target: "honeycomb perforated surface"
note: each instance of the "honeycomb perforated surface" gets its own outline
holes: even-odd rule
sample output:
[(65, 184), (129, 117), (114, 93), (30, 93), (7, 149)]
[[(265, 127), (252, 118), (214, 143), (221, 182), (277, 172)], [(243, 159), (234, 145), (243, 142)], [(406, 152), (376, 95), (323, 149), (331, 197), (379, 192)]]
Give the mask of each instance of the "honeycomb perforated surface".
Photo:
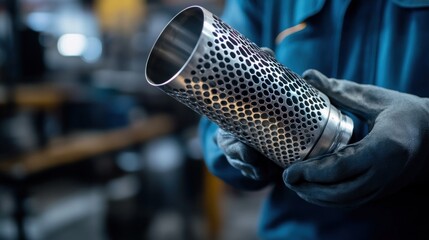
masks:
[(210, 14), (205, 20), (204, 29), (195, 52), (186, 66), (171, 84), (160, 86), (166, 93), (218, 124), (222, 128), (232, 133), (242, 141), (257, 149), (280, 166), (285, 167), (296, 161), (305, 158), (318, 139), (326, 123), (329, 113), (329, 102), (326, 97), (308, 84), (299, 76), (281, 64), (272, 56), (260, 48), (238, 32), (230, 27), (217, 17)]

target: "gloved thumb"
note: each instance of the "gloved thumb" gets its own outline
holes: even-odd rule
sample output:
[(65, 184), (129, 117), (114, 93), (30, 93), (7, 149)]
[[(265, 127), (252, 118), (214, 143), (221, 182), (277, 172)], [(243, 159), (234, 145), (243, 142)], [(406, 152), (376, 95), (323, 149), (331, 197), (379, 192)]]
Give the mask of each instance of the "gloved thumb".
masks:
[(275, 53), (274, 52), (271, 48), (265, 47), (261, 47), (261, 50), (266, 53), (270, 55), (271, 57), (275, 57)]
[(388, 95), (381, 89), (375, 86), (359, 84), (346, 80), (341, 80), (330, 78), (315, 70), (308, 70), (304, 72), (303, 77), (306, 81), (329, 97), (333, 104), (341, 109), (347, 110), (365, 118), (373, 118), (378, 114), (389, 101)]

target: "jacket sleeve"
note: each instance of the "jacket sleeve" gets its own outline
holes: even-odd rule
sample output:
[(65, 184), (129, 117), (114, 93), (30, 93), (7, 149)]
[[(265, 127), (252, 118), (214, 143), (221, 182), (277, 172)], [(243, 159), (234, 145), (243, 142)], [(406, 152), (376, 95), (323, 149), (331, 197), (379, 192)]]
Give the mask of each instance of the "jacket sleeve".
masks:
[(221, 18), (222, 20), (245, 36), (258, 45), (262, 44), (261, 43), (262, 23), (261, 19), (262, 15), (263, 1), (249, 0), (226, 0), (224, 9)]
[(214, 175), (218, 177), (230, 185), (236, 188), (246, 190), (258, 190), (268, 185), (272, 181), (259, 181), (243, 176), (240, 171), (232, 167), (228, 162), (225, 156), (219, 147), (215, 144), (214, 137), (218, 126), (207, 119), (208, 118), (203, 117), (200, 121), (199, 126), (199, 138), (201, 142), (203, 153), (204, 160), (209, 171)]

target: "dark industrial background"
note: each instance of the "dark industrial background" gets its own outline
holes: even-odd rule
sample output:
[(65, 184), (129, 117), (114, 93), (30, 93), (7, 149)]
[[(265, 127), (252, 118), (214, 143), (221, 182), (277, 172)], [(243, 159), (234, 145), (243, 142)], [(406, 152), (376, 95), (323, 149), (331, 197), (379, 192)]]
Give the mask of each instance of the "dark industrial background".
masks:
[(146, 58), (153, 43), (165, 24), (179, 11), (188, 6), (196, 4), (203, 6), (216, 14), (220, 14), (224, 3), (218, 0), (29, 0), (0, 0), (0, 239), (80, 240), (189, 239), (256, 239), (258, 213), (265, 192), (242, 192), (228, 187), (208, 173), (204, 165), (197, 137), (198, 115), (147, 83), (144, 74)]

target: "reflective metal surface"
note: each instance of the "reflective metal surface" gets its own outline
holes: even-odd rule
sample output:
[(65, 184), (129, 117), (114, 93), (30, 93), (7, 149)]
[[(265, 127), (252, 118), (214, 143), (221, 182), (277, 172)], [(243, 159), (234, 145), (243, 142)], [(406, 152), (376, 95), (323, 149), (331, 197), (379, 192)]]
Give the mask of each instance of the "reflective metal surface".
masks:
[(149, 83), (162, 89), (166, 93), (217, 124), (222, 128), (232, 133), (242, 141), (253, 147), (284, 168), (296, 161), (334, 151), (348, 142), (352, 134), (353, 122), (333, 106), (325, 95), (305, 82), (300, 76), (281, 64), (271, 55), (259, 47), (204, 8), (194, 5), (182, 11), (172, 19), (159, 36), (149, 56), (146, 68), (146, 77)]

